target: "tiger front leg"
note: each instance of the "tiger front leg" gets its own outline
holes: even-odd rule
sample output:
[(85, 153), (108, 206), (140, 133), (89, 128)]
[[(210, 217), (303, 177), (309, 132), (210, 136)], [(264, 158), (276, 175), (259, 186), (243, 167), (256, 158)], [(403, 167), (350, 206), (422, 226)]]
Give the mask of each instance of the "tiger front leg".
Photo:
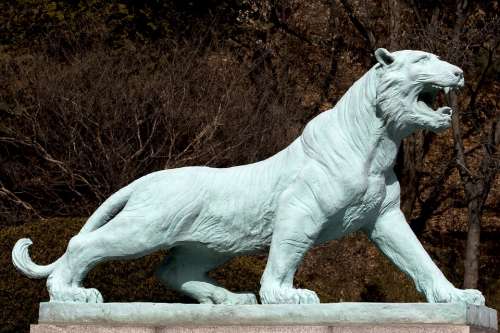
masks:
[(393, 207), (378, 218), (374, 224), (369, 226), (366, 230), (369, 237), (386, 256), (402, 271), (412, 278), (419, 292), (423, 293), (429, 303), (462, 303), (480, 305), (484, 305), (485, 300), (480, 291), (473, 289), (464, 289), (455, 288), (446, 278), (440, 270), (434, 263), (414, 234), (406, 221), (404, 216), (399, 207)]
[(290, 204), (287, 204), (279, 208), (277, 216), (268, 259), (264, 273), (261, 279), (260, 299), (262, 304), (310, 304), (321, 303), (315, 292), (305, 289), (297, 289), (293, 287), (293, 281), (295, 273), (306, 252), (313, 246), (320, 231), (320, 226), (309, 209), (302, 206)]

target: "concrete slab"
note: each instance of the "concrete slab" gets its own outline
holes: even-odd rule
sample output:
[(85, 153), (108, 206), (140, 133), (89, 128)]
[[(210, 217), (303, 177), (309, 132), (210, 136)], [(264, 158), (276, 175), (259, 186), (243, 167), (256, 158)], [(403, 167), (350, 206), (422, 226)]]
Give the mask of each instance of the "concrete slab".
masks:
[(395, 325), (410, 325), (408, 329), (415, 329), (423, 325), (453, 326), (468, 326), (480, 329), (497, 331), (497, 314), (495, 310), (483, 306), (443, 303), (438, 304), (422, 303), (331, 303), (308, 305), (225, 305), (150, 303), (107, 303), (93, 304), (48, 302), (40, 304), (39, 324), (56, 325), (97, 325), (109, 327), (115, 326), (134, 327), (141, 330), (150, 327), (161, 328), (165, 332), (178, 332), (170, 330), (185, 326), (202, 327), (206, 332), (207, 327), (216, 326), (219, 331), (222, 326), (248, 327), (253, 326), (299, 326), (303, 327), (318, 326), (334, 330), (341, 326), (358, 327), (356, 332), (368, 332), (366, 328), (380, 326), (391, 328)]
[(83, 325), (60, 325), (40, 324), (31, 326), (31, 333), (60, 333), (64, 332), (79, 333), (236, 333), (343, 333), (491, 333), (497, 331), (491, 330), (487, 330), (465, 325), (434, 325), (430, 324), (412, 325), (378, 325), (372, 326), (368, 325), (358, 326), (218, 326), (196, 327), (157, 327), (117, 326)]

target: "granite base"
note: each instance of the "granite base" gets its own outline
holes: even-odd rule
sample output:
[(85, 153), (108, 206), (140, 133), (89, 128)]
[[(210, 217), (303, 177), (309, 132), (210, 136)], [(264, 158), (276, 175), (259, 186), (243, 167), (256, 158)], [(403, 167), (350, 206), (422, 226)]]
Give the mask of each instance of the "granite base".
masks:
[(31, 333), (61, 333), (65, 332), (78, 333), (231, 333), (235, 332), (240, 333), (492, 333), (496, 330), (485, 329), (463, 325), (379, 325), (371, 326), (367, 325), (359, 326), (222, 326), (192, 327), (158, 327), (136, 326), (112, 326), (90, 325), (60, 325), (40, 324), (31, 326)]
[(496, 311), (487, 307), (461, 304), (397, 303), (333, 303), (309, 305), (219, 305), (144, 303), (103, 303), (99, 304), (59, 303), (40, 303), (39, 324), (31, 326), (31, 333), (60, 333), (64, 332), (87, 333), (226, 333), (234, 332), (249, 333), (279, 332), (292, 333), (493, 333), (498, 332)]

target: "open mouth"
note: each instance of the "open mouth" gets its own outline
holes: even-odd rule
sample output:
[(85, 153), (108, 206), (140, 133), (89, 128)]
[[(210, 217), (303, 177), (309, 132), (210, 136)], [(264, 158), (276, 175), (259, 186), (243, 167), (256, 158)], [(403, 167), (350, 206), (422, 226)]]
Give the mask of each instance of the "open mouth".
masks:
[(435, 84), (426, 84), (418, 95), (416, 103), (419, 109), (424, 112), (435, 112), (446, 117), (451, 117), (452, 113), (452, 109), (448, 106), (438, 106), (447, 102), (450, 91), (457, 89), (457, 86), (443, 86)]

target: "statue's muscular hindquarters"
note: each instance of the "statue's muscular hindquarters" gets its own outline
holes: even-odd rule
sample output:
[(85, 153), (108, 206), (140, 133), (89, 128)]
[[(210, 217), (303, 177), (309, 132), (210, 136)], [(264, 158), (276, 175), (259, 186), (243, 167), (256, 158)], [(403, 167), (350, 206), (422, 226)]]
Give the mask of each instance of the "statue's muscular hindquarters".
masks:
[(270, 248), (269, 257), (261, 282), (260, 298), (262, 303), (318, 303), (319, 299), (313, 291), (293, 288), (294, 274), (306, 251), (316, 244), (339, 238), (361, 229), (392, 262), (413, 279), (418, 290), (424, 294), (429, 302), (460, 302), (483, 304), (485, 300), (478, 290), (457, 290), (443, 275), (425, 251), (409, 227), (399, 207), (400, 193), (399, 185), (392, 169), (401, 139), (418, 129), (440, 131), (449, 127), (451, 122), (451, 108), (442, 107), (435, 111), (430, 108), (437, 92), (464, 86), (462, 70), (431, 54), (418, 51), (401, 51), (392, 53), (380, 48), (376, 53), (378, 63), (349, 89), (334, 109), (321, 113), (307, 125), (302, 135), (283, 151), (259, 163), (224, 169), (191, 167), (155, 172), (139, 179), (111, 196), (91, 217), (79, 233), (71, 239), (64, 255), (51, 265), (39, 266), (31, 261), (26, 248), (32, 243), (27, 239), (20, 239), (13, 250), (13, 264), (30, 277), (47, 277), (51, 301), (102, 302), (102, 297), (96, 289), (86, 289), (81, 286), (86, 273), (100, 261), (140, 257), (160, 249), (170, 249), (169, 255), (157, 271), (158, 278), (167, 285), (204, 303), (245, 304), (257, 302), (253, 294), (235, 294), (219, 286), (207, 277), (207, 272), (237, 255), (254, 253)]

